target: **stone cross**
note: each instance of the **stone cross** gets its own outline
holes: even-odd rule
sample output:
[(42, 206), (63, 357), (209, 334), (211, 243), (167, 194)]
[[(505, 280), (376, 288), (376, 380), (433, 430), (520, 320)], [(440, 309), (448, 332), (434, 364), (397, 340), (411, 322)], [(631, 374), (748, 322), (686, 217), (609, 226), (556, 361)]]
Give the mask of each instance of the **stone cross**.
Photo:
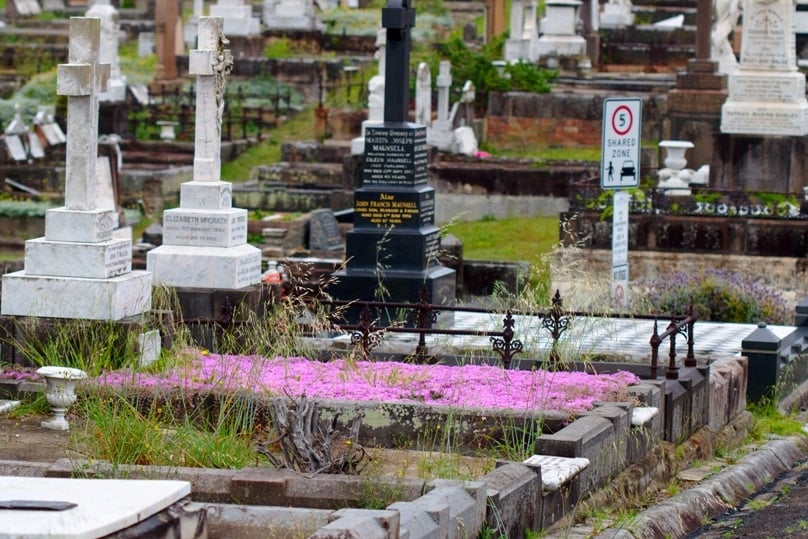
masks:
[(432, 111), (432, 102), (431, 98), (432, 94), (431, 79), (431, 75), (429, 67), (426, 63), (422, 62), (418, 66), (416, 87), (415, 106), (415, 123), (427, 126), (431, 125)]
[(233, 59), (230, 51), (223, 48), (228, 42), (223, 33), (223, 19), (219, 17), (200, 17), (197, 49), (191, 51), (189, 57), (189, 74), (196, 75), (197, 81), (195, 138), (195, 155), (193, 169), (193, 179), (197, 181), (219, 181), (221, 166), (221, 130), (225, 93), (225, 80), (233, 65)]
[(409, 85), (409, 67), (411, 44), (410, 30), (415, 24), (415, 10), (410, 7), (409, 0), (388, 0), (387, 7), (382, 9), (382, 27), (386, 29), (385, 96), (384, 122), (406, 122), (408, 117)]
[(69, 210), (95, 210), (97, 183), (96, 171), (98, 130), (99, 93), (106, 91), (106, 84), (110, 74), (110, 65), (99, 63), (101, 21), (97, 18), (74, 17), (70, 19), (68, 63), (57, 65), (57, 93), (68, 97), (67, 113), (66, 169), (65, 190), (65, 208)]
[(436, 83), (438, 95), (437, 112), (437, 120), (440, 122), (446, 122), (449, 118), (449, 106), (450, 90), (452, 82), (451, 71), (451, 63), (448, 61), (440, 61), (439, 66), (439, 72)]

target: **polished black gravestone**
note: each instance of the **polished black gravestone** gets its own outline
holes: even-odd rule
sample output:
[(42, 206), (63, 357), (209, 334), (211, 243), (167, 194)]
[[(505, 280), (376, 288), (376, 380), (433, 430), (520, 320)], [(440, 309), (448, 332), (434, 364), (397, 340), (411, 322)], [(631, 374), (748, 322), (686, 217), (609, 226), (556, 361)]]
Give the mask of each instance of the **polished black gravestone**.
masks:
[[(456, 296), (456, 276), (454, 270), (441, 265), (438, 260), (440, 243), (439, 230), (435, 225), (435, 190), (427, 184), (426, 127), (414, 124), (386, 122), (381, 126), (367, 127), (365, 139), (365, 160), (362, 186), (355, 191), (354, 228), (346, 234), (346, 268), (334, 274), (338, 281), (329, 288), (329, 293), (337, 300), (417, 302), (422, 288), (426, 289), (429, 302), (437, 304), (453, 304)], [(355, 310), (348, 313), (348, 321), (355, 321)]]
[[(346, 267), (334, 274), (337, 282), (327, 289), (333, 299), (416, 303), (421, 297), (421, 290), (426, 289), (428, 301), (434, 304), (453, 304), (456, 297), (456, 276), (454, 270), (438, 263), (439, 230), (435, 225), (435, 190), (427, 185), (426, 127), (407, 122), (409, 89), (410, 28), (415, 24), (415, 12), (409, 5), (409, 0), (389, 0), (388, 6), (382, 9), (382, 25), (387, 31), (384, 124), (366, 127), (362, 185), (354, 193), (354, 227), (346, 236)], [(346, 314), (348, 322), (355, 322), (360, 309), (349, 309)]]

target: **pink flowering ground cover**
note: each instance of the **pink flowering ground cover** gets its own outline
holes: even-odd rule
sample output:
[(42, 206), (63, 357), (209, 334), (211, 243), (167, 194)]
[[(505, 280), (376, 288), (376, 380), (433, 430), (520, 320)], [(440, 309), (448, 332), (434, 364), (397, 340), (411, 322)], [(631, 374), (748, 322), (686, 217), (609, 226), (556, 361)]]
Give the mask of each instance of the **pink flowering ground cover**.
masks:
[(591, 409), (594, 401), (621, 399), (627, 387), (640, 381), (635, 375), (627, 372), (594, 375), (580, 372), (564, 372), (505, 370), (500, 367), (467, 365), (463, 366), (421, 365), (396, 362), (375, 362), (336, 360), (325, 363), (298, 357), (268, 359), (255, 356), (199, 354), (184, 367), (158, 375), (125, 371), (118, 371), (104, 374), (92, 382), (104, 385), (121, 386), (132, 384), (143, 387), (180, 388), (191, 390), (222, 389), (244, 389), (272, 395), (346, 400), (412, 402), (467, 408), (484, 408), (550, 412), (555, 411), (575, 415)]

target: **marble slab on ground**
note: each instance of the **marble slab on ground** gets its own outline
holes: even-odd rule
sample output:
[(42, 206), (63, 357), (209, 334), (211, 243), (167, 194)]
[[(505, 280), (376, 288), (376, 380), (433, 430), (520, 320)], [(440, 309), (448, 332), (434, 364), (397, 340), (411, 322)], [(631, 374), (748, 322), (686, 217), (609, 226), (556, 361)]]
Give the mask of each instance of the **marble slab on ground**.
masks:
[(73, 538), (77, 539), (101, 537), (123, 530), (159, 512), (190, 494), (190, 483), (183, 481), (78, 479), (2, 476), (0, 480), (0, 501), (16, 500), (51, 501), (63, 501), (75, 503), (75, 507), (61, 511), (3, 510), (0, 531), (0, 539), (23, 537), (29, 538), (46, 537)]

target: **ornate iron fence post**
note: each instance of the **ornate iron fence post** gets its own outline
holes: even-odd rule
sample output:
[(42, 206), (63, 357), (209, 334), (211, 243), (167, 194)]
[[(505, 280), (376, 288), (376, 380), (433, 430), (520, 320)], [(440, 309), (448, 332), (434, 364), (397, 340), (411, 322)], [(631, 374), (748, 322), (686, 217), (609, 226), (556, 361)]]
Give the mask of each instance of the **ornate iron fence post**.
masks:
[(687, 355), (684, 364), (687, 367), (697, 367), (697, 362), (694, 351), (694, 328), (696, 317), (694, 312), (692, 300), (691, 300), (688, 317), (687, 330)]
[(551, 333), (552, 341), (551, 349), (549, 357), (550, 365), (555, 366), (560, 360), (560, 354), (558, 350), (559, 341), (561, 336), (569, 327), (569, 317), (564, 314), (563, 305), (559, 290), (557, 290), (552, 300), (552, 306), (548, 314), (542, 320), (542, 326)]
[(669, 364), (666, 373), (666, 379), (673, 380), (678, 379), (678, 369), (676, 366), (676, 336), (679, 332), (676, 320), (676, 315), (674, 314), (668, 327), (670, 343), (669, 360)]
[(651, 350), (651, 364), (649, 370), (649, 378), (654, 381), (657, 377), (658, 365), (658, 354), (659, 346), (662, 340), (658, 333), (658, 324), (657, 320), (654, 320), (653, 334), (650, 340)]
[(514, 326), (515, 322), (511, 310), (508, 310), (503, 321), (503, 333), (502, 337), (489, 337), (493, 347), (493, 350), (499, 354), (504, 368), (509, 370), (514, 354), (521, 352), (523, 349), (523, 343), (519, 340), (513, 339), (514, 335)]
[[(416, 328), (421, 329), (431, 329), (433, 325), (437, 320), (438, 311), (434, 310), (429, 300), (428, 292), (426, 287), (422, 287), (419, 293), (419, 300), (416, 309)], [(419, 362), (425, 361), (428, 351), (425, 340), (426, 338), (426, 331), (420, 331), (418, 344), (416, 347), (415, 354)]]

